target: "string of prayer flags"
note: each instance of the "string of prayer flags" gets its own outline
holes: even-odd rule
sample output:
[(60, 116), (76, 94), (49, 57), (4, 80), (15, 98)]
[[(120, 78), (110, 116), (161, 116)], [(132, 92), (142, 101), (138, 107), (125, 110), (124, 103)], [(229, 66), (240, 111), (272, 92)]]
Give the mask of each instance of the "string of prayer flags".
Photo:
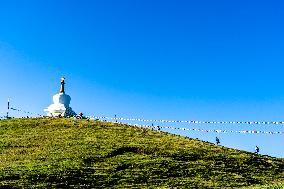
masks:
[(167, 120), (149, 119), (131, 118), (126, 118), (118, 117), (112, 118), (114, 117), (101, 117), (93, 116), (89, 118), (100, 119), (114, 120), (127, 121), (134, 121), (147, 122), (151, 122), (170, 123), (179, 123), (198, 124), (238, 124), (257, 125), (283, 125), (284, 123), (284, 121), (204, 121), (186, 120)]

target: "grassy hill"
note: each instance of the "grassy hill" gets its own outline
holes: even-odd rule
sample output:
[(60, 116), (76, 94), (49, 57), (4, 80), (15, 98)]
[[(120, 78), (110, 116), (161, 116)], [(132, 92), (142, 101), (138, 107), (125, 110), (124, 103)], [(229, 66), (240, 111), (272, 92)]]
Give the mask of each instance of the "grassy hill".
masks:
[(166, 133), (143, 129), (126, 125), (94, 121), (67, 119), (56, 119), (43, 118), (39, 119), (22, 119), (0, 120), (0, 187), (5, 188), (25, 187), (50, 188), (104, 188), (108, 187), (129, 188), (187, 188), (242, 187), (258, 185), (268, 185), (284, 181), (284, 160), (254, 154), (247, 152), (217, 146), (210, 143)]

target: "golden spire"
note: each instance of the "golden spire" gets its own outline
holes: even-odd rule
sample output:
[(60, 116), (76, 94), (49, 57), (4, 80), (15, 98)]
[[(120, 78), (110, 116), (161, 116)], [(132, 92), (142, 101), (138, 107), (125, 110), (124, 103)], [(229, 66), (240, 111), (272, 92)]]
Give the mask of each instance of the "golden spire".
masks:
[(65, 78), (63, 76), (61, 79), (61, 84), (60, 93), (65, 93), (64, 87), (65, 83)]

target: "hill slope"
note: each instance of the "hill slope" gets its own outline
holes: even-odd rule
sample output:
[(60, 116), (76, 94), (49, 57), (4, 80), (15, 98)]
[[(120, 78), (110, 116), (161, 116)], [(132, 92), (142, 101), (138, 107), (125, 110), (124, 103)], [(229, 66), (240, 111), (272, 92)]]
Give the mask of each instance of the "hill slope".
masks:
[(119, 187), (123, 188), (136, 187), (175, 187), (179, 188), (186, 187), (200, 187), (204, 188), (221, 187), (235, 187), (268, 184), (284, 180), (284, 160), (254, 154), (218, 146), (209, 143), (165, 133), (143, 129), (126, 125), (94, 121), (66, 119), (16, 119), (0, 121), (0, 187), (54, 187), (58, 188)]

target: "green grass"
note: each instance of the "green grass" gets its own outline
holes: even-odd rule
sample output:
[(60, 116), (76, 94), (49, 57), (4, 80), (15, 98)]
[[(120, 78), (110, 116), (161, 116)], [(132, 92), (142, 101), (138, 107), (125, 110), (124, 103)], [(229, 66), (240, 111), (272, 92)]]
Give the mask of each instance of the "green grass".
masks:
[(246, 187), (242, 187), (244, 188), (249, 189), (284, 189), (284, 185), (282, 181), (282, 185), (281, 183), (266, 185), (258, 185)]
[(40, 188), (105, 188), (109, 187), (126, 188), (224, 188), (230, 187), (273, 188), (280, 188), (284, 185), (278, 184), (284, 181), (284, 160), (233, 149), (217, 146), (210, 143), (166, 133), (119, 124), (96, 121), (65, 119), (55, 119), (44, 118), (40, 119), (22, 119), (0, 120), (0, 187), (7, 188), (29, 188), (33, 187)]

